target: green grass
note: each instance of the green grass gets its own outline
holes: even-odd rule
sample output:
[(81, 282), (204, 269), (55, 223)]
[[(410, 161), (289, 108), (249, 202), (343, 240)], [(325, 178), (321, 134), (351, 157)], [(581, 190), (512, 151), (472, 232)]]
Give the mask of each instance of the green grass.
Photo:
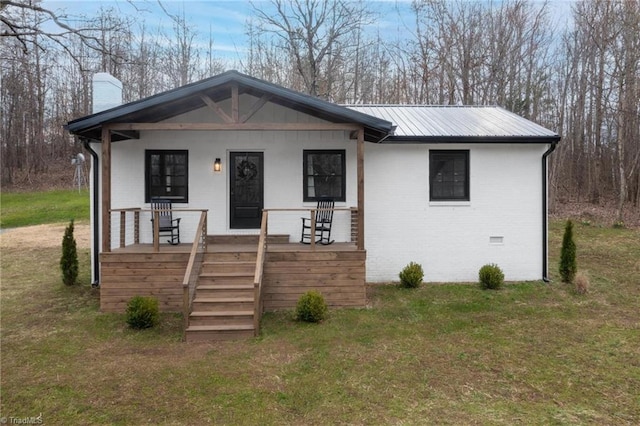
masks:
[(232, 425), (373, 424), (603, 424), (632, 425), (640, 422), (640, 230), (575, 226), (578, 268), (587, 272), (591, 280), (589, 293), (580, 297), (566, 284), (560, 283), (557, 272), (562, 223), (554, 221), (551, 228), (550, 255), (553, 283), (529, 282), (507, 284), (501, 291), (482, 290), (476, 285), (425, 285), (412, 291), (389, 285), (372, 288), (370, 308), (332, 310), (323, 324), (294, 323), (292, 311), (265, 314), (261, 337), (247, 341), (204, 344), (181, 343), (181, 316), (165, 313), (158, 328), (137, 332), (126, 328), (124, 315), (99, 313), (98, 292), (89, 287), (87, 251), (81, 251), (82, 286), (64, 288), (57, 269), (58, 249), (2, 247), (2, 378), (1, 416), (43, 416), (44, 424), (228, 424)]
[(79, 192), (75, 190), (61, 190), (57, 191), (16, 193), (0, 193), (0, 228), (10, 228), (50, 223), (67, 222), (71, 219), (78, 221), (89, 220), (89, 192), (85, 190)]

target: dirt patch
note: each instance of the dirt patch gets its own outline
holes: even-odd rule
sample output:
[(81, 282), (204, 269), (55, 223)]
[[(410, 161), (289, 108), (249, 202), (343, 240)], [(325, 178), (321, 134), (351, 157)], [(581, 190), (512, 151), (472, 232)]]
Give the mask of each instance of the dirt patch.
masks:
[[(48, 248), (57, 247), (61, 246), (66, 224), (46, 224), (40, 225), (9, 229), (5, 229), (0, 236), (0, 247), (5, 248), (35, 248), (33, 247)], [(74, 229), (74, 235), (78, 248), (90, 248), (90, 226), (87, 224), (75, 224)]]

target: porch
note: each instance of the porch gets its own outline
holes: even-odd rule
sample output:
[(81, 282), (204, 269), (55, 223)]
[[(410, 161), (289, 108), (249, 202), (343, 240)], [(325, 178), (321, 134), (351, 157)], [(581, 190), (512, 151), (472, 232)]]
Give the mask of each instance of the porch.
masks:
[(311, 244), (307, 245), (290, 241), (298, 236), (269, 232), (271, 222), (278, 222), (277, 218), (295, 211), (298, 216), (302, 210), (313, 219), (316, 209), (268, 209), (263, 212), (260, 233), (251, 235), (207, 235), (207, 211), (184, 210), (184, 214), (190, 213), (193, 218), (200, 216), (192, 242), (173, 245), (158, 243), (160, 238), (153, 238), (154, 243), (140, 243), (140, 216), (145, 212), (140, 209), (122, 209), (112, 211), (112, 218), (117, 220), (119, 229), (111, 242), (121, 242), (100, 255), (101, 273), (101, 310), (105, 312), (124, 312), (127, 302), (135, 295), (153, 296), (158, 299), (162, 312), (183, 312), (185, 319), (185, 340), (190, 341), (206, 341), (241, 338), (259, 334), (260, 317), (264, 311), (294, 307), (301, 294), (312, 289), (320, 291), (329, 305), (335, 307), (356, 307), (365, 305), (365, 270), (366, 252), (357, 245), (357, 211), (353, 209), (335, 209), (341, 214), (349, 218), (352, 231), (347, 241), (337, 241), (329, 245)]

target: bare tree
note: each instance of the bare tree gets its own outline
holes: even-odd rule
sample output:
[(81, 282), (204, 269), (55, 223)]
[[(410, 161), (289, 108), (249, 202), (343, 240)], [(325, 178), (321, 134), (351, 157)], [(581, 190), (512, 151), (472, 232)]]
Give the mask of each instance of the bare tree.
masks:
[(363, 4), (342, 0), (271, 0), (274, 15), (268, 8), (262, 8), (252, 3), (259, 25), (258, 30), (261, 35), (271, 35), (281, 42), (277, 45), (288, 53), (295, 65), (297, 71), (304, 83), (304, 90), (311, 95), (331, 98), (333, 83), (338, 77), (336, 73), (337, 66), (336, 62), (350, 56), (357, 43), (357, 34), (372, 19)]
[[(0, 37), (13, 38), (26, 54), (36, 48), (42, 50), (46, 47), (45, 40), (53, 43), (63, 50), (70, 54), (67, 43), (69, 36), (73, 35), (78, 37), (82, 42), (92, 49), (99, 51), (105, 50), (100, 38), (95, 35), (95, 27), (91, 21), (82, 19), (78, 17), (70, 17), (41, 6), (41, 0), (0, 0)], [(25, 14), (31, 15), (29, 20), (22, 19)], [(71, 20), (80, 24), (71, 24)], [(45, 26), (52, 30), (44, 30)]]
[(163, 63), (165, 72), (169, 79), (169, 84), (173, 87), (177, 87), (188, 84), (195, 79), (200, 63), (200, 53), (195, 43), (197, 32), (190, 24), (187, 20), (183, 9), (181, 14), (174, 14), (170, 13), (160, 4), (167, 15), (172, 20), (173, 26), (173, 34), (166, 36), (167, 45)]

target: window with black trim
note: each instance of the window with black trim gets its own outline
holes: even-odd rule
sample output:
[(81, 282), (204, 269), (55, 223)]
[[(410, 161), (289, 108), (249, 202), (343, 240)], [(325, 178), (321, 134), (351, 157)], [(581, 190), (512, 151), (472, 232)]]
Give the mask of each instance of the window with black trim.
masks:
[(345, 188), (345, 150), (303, 150), (303, 181), (304, 201), (315, 201), (319, 198), (327, 197), (331, 198), (335, 201), (346, 201)]
[(150, 202), (151, 198), (159, 197), (171, 200), (174, 202), (184, 203), (188, 202), (188, 150), (145, 150), (145, 202)]
[(430, 150), (429, 169), (430, 201), (470, 201), (469, 184), (469, 150)]

